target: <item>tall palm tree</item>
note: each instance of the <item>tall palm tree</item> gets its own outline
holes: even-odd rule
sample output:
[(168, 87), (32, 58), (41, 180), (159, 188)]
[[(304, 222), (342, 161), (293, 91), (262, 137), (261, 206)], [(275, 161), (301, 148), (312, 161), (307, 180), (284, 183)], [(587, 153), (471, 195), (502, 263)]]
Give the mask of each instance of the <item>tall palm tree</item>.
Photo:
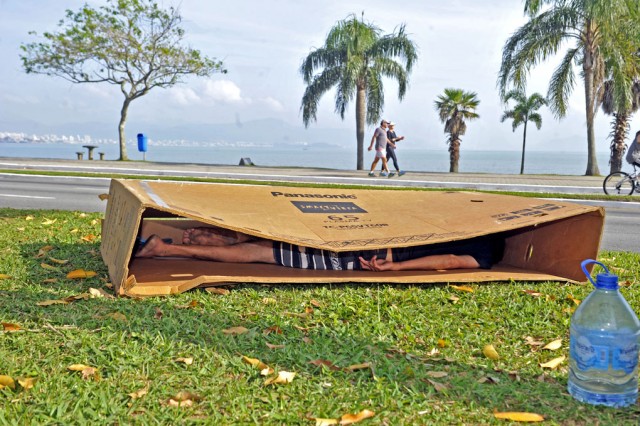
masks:
[(520, 174), (524, 174), (525, 153), (527, 130), (527, 123), (530, 121), (534, 123), (539, 131), (542, 124), (542, 116), (536, 111), (543, 106), (548, 104), (546, 100), (540, 93), (535, 93), (528, 97), (524, 92), (517, 90), (512, 90), (505, 95), (504, 100), (505, 103), (512, 99), (517, 103), (512, 110), (505, 111), (501, 119), (501, 123), (508, 119), (512, 119), (512, 129), (514, 132), (519, 125), (523, 123), (523, 133), (522, 152)]
[(626, 146), (625, 141), (627, 137), (629, 129), (629, 122), (632, 116), (640, 107), (640, 81), (635, 81), (632, 87), (632, 104), (627, 108), (621, 106), (616, 102), (615, 93), (615, 80), (606, 80), (603, 86), (602, 109), (605, 114), (614, 116), (611, 124), (612, 130), (609, 136), (611, 137), (610, 150), (610, 158), (609, 162), (610, 168), (610, 173), (622, 170), (622, 161)]
[(397, 32), (381, 36), (381, 29), (352, 15), (346, 19), (338, 22), (330, 31), (323, 47), (315, 49), (303, 60), (300, 70), (307, 87), (303, 96), (301, 107), (305, 127), (317, 120), (316, 115), (320, 98), (334, 87), (336, 88), (335, 103), (335, 110), (343, 120), (348, 104), (355, 98), (356, 137), (357, 143), (357, 170), (363, 170), (363, 154), (365, 123), (370, 125), (378, 122), (384, 106), (384, 95), (383, 80), (384, 76), (398, 81), (398, 99), (403, 100), (408, 84), (408, 76), (417, 58), (417, 47), (406, 35), (404, 25), (400, 26)]
[(461, 89), (448, 88), (444, 90), (444, 95), (439, 95), (435, 103), (435, 108), (438, 112), (440, 121), (445, 124), (444, 132), (449, 134), (447, 141), (449, 146), (448, 150), (450, 154), (450, 172), (454, 173), (458, 173), (458, 164), (460, 156), (460, 147), (461, 141), (460, 137), (466, 133), (466, 124), (465, 119), (470, 120), (480, 117), (475, 111), (480, 102), (475, 92), (466, 92)]
[[(586, 175), (599, 175), (597, 162), (594, 127), (594, 118), (597, 110), (596, 89), (604, 79), (605, 69), (601, 45), (616, 34), (618, 22), (629, 18), (630, 8), (633, 2), (626, 0), (524, 0), (526, 12), (531, 19), (516, 31), (505, 43), (498, 81), (501, 96), (504, 96), (510, 83), (514, 84), (516, 89), (524, 90), (526, 83), (526, 78), (531, 67), (557, 53), (570, 42), (574, 42), (567, 50), (563, 59), (552, 75), (547, 95), (549, 105), (556, 117), (561, 118), (566, 115), (568, 98), (572, 92), (575, 81), (574, 64), (580, 66), (584, 84), (585, 96), (588, 153)], [(611, 44), (609, 54), (615, 54), (615, 45)]]

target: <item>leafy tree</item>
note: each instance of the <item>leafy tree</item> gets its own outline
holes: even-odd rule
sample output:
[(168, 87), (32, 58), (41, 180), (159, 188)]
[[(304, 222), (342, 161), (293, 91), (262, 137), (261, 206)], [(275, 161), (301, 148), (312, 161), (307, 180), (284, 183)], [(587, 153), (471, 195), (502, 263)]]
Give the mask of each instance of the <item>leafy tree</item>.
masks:
[[(602, 45), (614, 37), (620, 20), (627, 19), (630, 9), (628, 0), (525, 0), (525, 11), (531, 19), (516, 31), (507, 41), (504, 47), (498, 82), (501, 96), (504, 96), (510, 83), (514, 84), (516, 89), (525, 90), (527, 76), (531, 67), (557, 53), (563, 48), (568, 48), (560, 64), (554, 72), (550, 82), (547, 98), (552, 112), (559, 118), (566, 116), (568, 98), (572, 92), (575, 81), (574, 64), (581, 67), (581, 75), (584, 81), (588, 154), (586, 175), (599, 175), (597, 162), (594, 127), (594, 119), (598, 106), (596, 100), (596, 89), (604, 79), (605, 71), (605, 58), (601, 49)], [(609, 44), (608, 55), (615, 55), (615, 44)]]
[(523, 133), (522, 152), (520, 174), (524, 173), (525, 154), (527, 130), (527, 123), (530, 121), (534, 123), (539, 131), (542, 124), (542, 116), (536, 111), (543, 106), (548, 104), (546, 100), (540, 93), (535, 93), (528, 98), (524, 92), (516, 90), (512, 90), (505, 95), (504, 100), (505, 103), (512, 99), (517, 103), (512, 110), (505, 111), (501, 119), (501, 123), (508, 119), (512, 119), (512, 129), (514, 132), (523, 123)]
[(106, 5), (95, 9), (86, 4), (77, 12), (67, 10), (65, 17), (59, 22), (60, 32), (45, 32), (43, 36), (45, 41), (23, 44), (21, 57), (25, 72), (60, 77), (73, 83), (110, 83), (118, 86), (124, 96), (118, 129), (120, 152), (120, 160), (127, 160), (125, 126), (129, 107), (132, 101), (145, 95), (155, 87), (167, 88), (181, 82), (183, 77), (190, 75), (207, 76), (215, 72), (225, 72), (222, 62), (205, 57), (197, 50), (181, 45), (185, 32), (180, 26), (182, 18), (174, 7), (163, 11), (154, 0), (107, 0)]
[(466, 124), (465, 119), (470, 120), (480, 117), (475, 111), (480, 102), (475, 92), (466, 92), (461, 89), (448, 88), (444, 90), (444, 95), (439, 95), (435, 103), (435, 108), (438, 112), (440, 121), (445, 124), (444, 132), (450, 134), (447, 142), (449, 146), (448, 150), (450, 154), (450, 172), (458, 173), (458, 164), (460, 156), (460, 147), (461, 141), (460, 137), (466, 133)]
[(312, 50), (304, 60), (300, 68), (300, 72), (307, 87), (303, 96), (301, 109), (305, 126), (316, 120), (318, 103), (323, 95), (335, 87), (335, 110), (343, 120), (348, 104), (355, 98), (355, 107), (357, 150), (357, 170), (363, 170), (363, 154), (365, 123), (374, 124), (378, 122), (384, 106), (384, 95), (383, 80), (384, 76), (398, 81), (398, 99), (403, 100), (408, 84), (408, 76), (417, 58), (417, 48), (405, 33), (404, 25), (400, 26), (397, 32), (381, 36), (381, 29), (352, 15), (346, 19), (338, 22), (330, 31), (323, 47)]
[(615, 80), (608, 80), (604, 83), (603, 90), (602, 109), (605, 114), (614, 116), (611, 124), (612, 130), (609, 136), (611, 137), (610, 150), (610, 158), (609, 162), (610, 168), (610, 173), (622, 170), (622, 164), (623, 156), (626, 150), (626, 145), (625, 141), (628, 135), (629, 127), (629, 122), (632, 116), (640, 107), (640, 81), (636, 81), (633, 86), (632, 103), (629, 107), (622, 107), (616, 102), (615, 95)]

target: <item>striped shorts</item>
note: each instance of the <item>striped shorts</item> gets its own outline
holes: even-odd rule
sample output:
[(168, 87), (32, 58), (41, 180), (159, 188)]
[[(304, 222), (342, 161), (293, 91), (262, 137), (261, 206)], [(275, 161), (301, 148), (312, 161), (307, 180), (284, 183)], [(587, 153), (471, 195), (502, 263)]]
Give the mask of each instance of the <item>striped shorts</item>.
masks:
[(361, 270), (359, 255), (368, 260), (375, 255), (380, 258), (385, 260), (387, 249), (338, 252), (313, 248), (291, 244), (283, 242), (273, 241), (273, 253), (276, 264), (283, 266), (305, 269), (322, 270)]

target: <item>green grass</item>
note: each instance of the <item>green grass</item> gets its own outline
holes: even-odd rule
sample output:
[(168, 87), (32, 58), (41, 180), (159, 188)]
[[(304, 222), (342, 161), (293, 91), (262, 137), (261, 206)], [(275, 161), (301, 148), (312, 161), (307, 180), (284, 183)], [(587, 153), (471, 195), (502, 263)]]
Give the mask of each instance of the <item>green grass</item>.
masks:
[[(568, 332), (573, 300), (585, 298), (592, 286), (556, 282), (534, 283), (514, 282), (470, 285), (474, 292), (464, 292), (447, 285), (304, 285), (236, 285), (224, 296), (198, 290), (165, 298), (127, 299), (92, 298), (64, 305), (38, 306), (38, 302), (82, 294), (92, 287), (108, 290), (109, 277), (99, 254), (99, 237), (92, 241), (89, 235), (99, 235), (99, 215), (71, 212), (0, 209), (0, 273), (10, 277), (0, 280), (0, 322), (20, 325), (20, 331), (0, 331), (0, 375), (38, 378), (33, 388), (0, 389), (0, 424), (220, 424), (315, 425), (308, 417), (333, 418), (367, 409), (376, 413), (362, 425), (510, 424), (493, 418), (493, 411), (520, 411), (540, 413), (549, 425), (638, 424), (640, 405), (625, 409), (596, 407), (576, 402), (566, 392), (567, 362), (555, 370), (542, 370), (539, 364), (568, 353)], [(640, 254), (606, 251), (599, 257), (631, 285), (621, 290), (636, 312), (640, 311), (639, 282)], [(242, 355), (259, 359), (275, 369), (298, 373), (290, 384), (266, 386), (260, 372), (242, 361)], [(190, 407), (170, 407), (166, 402), (180, 391), (192, 392), (201, 398)], [(99, 380), (83, 380), (80, 373), (67, 370), (71, 364), (83, 364), (98, 368)], [(525, 344), (527, 335), (548, 343), (562, 337), (562, 348), (553, 352)], [(325, 360), (340, 368), (370, 362), (372, 367), (352, 372), (310, 364), (315, 360)], [(80, 280), (65, 279), (66, 273), (78, 267), (98, 272), (96, 277)], [(494, 362), (481, 354), (484, 344), (493, 344), (502, 358)], [(249, 330), (246, 334), (228, 335), (222, 331), (239, 325)], [(148, 394), (134, 400), (128, 395), (146, 387)], [(35, 257), (44, 246), (54, 247), (44, 258)], [(193, 357), (193, 365), (174, 361), (180, 357)], [(42, 262), (56, 266), (58, 270), (42, 269)], [(536, 290), (542, 294), (536, 298), (522, 290)], [(70, 261), (58, 266), (51, 258)], [(432, 378), (433, 372), (446, 373), (444, 377)], [(285, 346), (270, 350), (266, 343)]]

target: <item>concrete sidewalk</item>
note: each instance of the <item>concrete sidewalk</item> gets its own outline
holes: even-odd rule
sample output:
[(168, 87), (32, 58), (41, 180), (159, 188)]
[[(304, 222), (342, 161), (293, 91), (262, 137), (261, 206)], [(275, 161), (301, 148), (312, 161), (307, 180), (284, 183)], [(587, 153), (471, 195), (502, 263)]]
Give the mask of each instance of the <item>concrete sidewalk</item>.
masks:
[(121, 162), (117, 161), (45, 159), (0, 157), (0, 170), (60, 171), (114, 174), (140, 174), (152, 176), (173, 176), (230, 179), (246, 179), (277, 182), (296, 182), (369, 185), (404, 187), (456, 188), (467, 189), (494, 190), (507, 190), (546, 193), (585, 194), (603, 194), (602, 185), (604, 176), (542, 175), (524, 175), (465, 173), (441, 173), (409, 171), (402, 177), (369, 177), (367, 171), (341, 170), (317, 168), (293, 168), (219, 165), (133, 161)]

